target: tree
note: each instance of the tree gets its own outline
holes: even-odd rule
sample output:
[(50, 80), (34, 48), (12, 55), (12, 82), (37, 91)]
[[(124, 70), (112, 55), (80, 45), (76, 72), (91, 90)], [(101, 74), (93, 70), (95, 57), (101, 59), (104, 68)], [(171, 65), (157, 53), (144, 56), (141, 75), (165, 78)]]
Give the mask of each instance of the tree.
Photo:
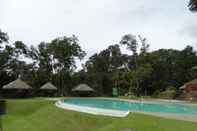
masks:
[(89, 58), (85, 65), (89, 79), (91, 79), (87, 82), (91, 82), (93, 83), (89, 83), (94, 86), (98, 93), (99, 92), (101, 93), (98, 95), (111, 95), (112, 93), (112, 89), (113, 87), (117, 87), (118, 85), (117, 80), (118, 82), (118, 68), (122, 66), (124, 61), (124, 59), (120, 49), (119, 45), (110, 45), (108, 48), (100, 52), (95, 54)]
[[(132, 71), (128, 72), (128, 77), (134, 81), (138, 81), (139, 86), (136, 86), (136, 88), (133, 88), (133, 92), (138, 96), (144, 94), (146, 95), (147, 94), (147, 90), (146, 90), (147, 88), (145, 86), (147, 85), (143, 86), (141, 85), (151, 74), (153, 69), (152, 68), (150, 64), (146, 64), (144, 65), (139, 67), (134, 71)], [(143, 88), (144, 86), (146, 88)]]
[(13, 43), (10, 44), (8, 41), (9, 37), (8, 37), (7, 33), (0, 31), (0, 49), (1, 47), (0, 54), (0, 72), (1, 78), (5, 81), (2, 81), (3, 85), (6, 84), (11, 81), (15, 79), (20, 75), (21, 75), (25, 74), (25, 70), (28, 70), (26, 62), (22, 59), (27, 55), (28, 50), (27, 46), (21, 41), (17, 41)]
[(14, 78), (9, 77), (6, 70), (5, 71), (6, 66), (6, 62), (7, 64), (10, 57), (8, 56), (10, 56), (11, 48), (10, 48), (7, 46), (3, 45), (4, 43), (8, 43), (9, 38), (7, 34), (8, 33), (4, 33), (0, 28), (0, 79), (1, 77), (0, 82), (0, 87), (1, 87)]
[(82, 59), (83, 59), (86, 54), (85, 51), (83, 51), (79, 45), (78, 40), (76, 36), (71, 36), (73, 37), (63, 37), (57, 38), (51, 41), (48, 46), (51, 53), (51, 56), (53, 60), (53, 68), (57, 71), (62, 69), (67, 70), (71, 70), (75, 68), (75, 58)]
[[(83, 59), (86, 54), (85, 51), (83, 51), (79, 45), (78, 40), (76, 36), (71, 36), (73, 37), (65, 37), (57, 38), (53, 40), (49, 43), (49, 50), (51, 53), (52, 62), (53, 66), (53, 71), (59, 74), (58, 76), (60, 81), (59, 82), (59, 86), (61, 90), (61, 93), (67, 93), (71, 90), (69, 89), (70, 85), (68, 84), (70, 80), (70, 75), (76, 67), (75, 64), (75, 60), (78, 59)], [(65, 87), (65, 85), (68, 86), (68, 87)]]
[(9, 38), (7, 34), (7, 33), (2, 32), (0, 28), (0, 44), (4, 42), (8, 42)]
[(131, 91), (134, 83), (135, 81), (136, 87), (134, 85), (134, 88), (138, 88), (139, 83), (138, 80), (139, 79), (133, 79), (135, 78), (131, 76), (133, 73), (134, 75), (137, 69), (137, 60), (138, 52), (137, 54), (138, 43), (136, 38), (137, 37), (131, 34), (126, 34), (128, 35), (124, 35), (121, 40), (120, 43), (122, 45), (126, 45), (128, 50), (132, 51), (133, 67), (131, 68), (127, 68), (128, 72), (129, 72), (128, 74), (130, 78), (130, 83), (129, 94), (131, 94)]
[(138, 43), (136, 38), (137, 37), (131, 34), (126, 34), (128, 35), (124, 35), (122, 38), (120, 42), (121, 45), (126, 45), (128, 50), (132, 51), (134, 59), (134, 68), (138, 67), (137, 66), (137, 56), (138, 54), (137, 53)]
[(7, 45), (6, 46), (4, 45), (5, 46), (1, 45), (6, 42), (7, 43), (8, 43), (8, 39), (9, 39), (7, 34), (3, 32), (0, 30), (0, 70), (2, 71), (5, 66), (5, 65), (8, 61), (9, 57), (12, 52), (12, 48), (11, 47)]
[(188, 5), (190, 10), (193, 12), (196, 12), (197, 10), (197, 0), (190, 0), (189, 5)]
[(147, 39), (142, 37), (143, 36), (138, 35), (140, 36), (138, 36), (142, 45), (141, 46), (140, 51), (140, 55), (146, 55), (149, 50), (150, 45), (147, 43)]
[[(139, 95), (143, 94), (147, 94), (147, 88), (144, 86), (147, 80), (148, 79), (149, 79), (152, 72), (152, 66), (149, 62), (149, 52), (148, 54), (149, 48), (149, 44), (147, 43), (147, 39), (140, 36), (141, 35), (136, 36), (129, 34), (126, 35), (125, 34), (120, 42), (120, 44), (125, 45), (128, 47), (126, 48), (132, 52), (132, 54), (133, 55), (129, 56), (129, 60), (126, 65), (127, 73), (125, 73), (126, 77), (126, 79), (130, 81), (129, 91), (129, 95), (132, 92), (139, 96)], [(138, 47), (141, 46), (141, 47), (139, 50)], [(139, 44), (140, 42), (140, 46)]]
[(69, 37), (63, 36), (65, 37), (60, 37), (55, 39), (50, 42), (46, 43), (47, 42), (41, 42), (38, 46), (38, 48), (32, 47), (30, 49), (29, 53), (29, 57), (31, 57), (34, 62), (34, 64), (37, 69), (38, 83), (43, 84), (48, 81), (52, 81), (52, 79), (59, 89), (59, 93), (60, 95), (64, 95), (70, 91), (69, 87), (71, 86), (69, 84), (71, 80), (71, 75), (76, 66), (75, 65), (75, 60), (78, 59), (83, 59), (86, 54), (81, 48), (79, 44), (78, 40), (76, 36)]

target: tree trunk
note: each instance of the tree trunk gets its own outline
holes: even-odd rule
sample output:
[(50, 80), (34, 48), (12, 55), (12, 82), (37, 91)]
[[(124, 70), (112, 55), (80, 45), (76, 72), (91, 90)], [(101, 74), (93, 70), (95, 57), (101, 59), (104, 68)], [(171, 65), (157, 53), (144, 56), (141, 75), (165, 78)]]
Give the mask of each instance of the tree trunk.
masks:
[(132, 80), (130, 80), (130, 84), (129, 91), (129, 98), (131, 96), (132, 84), (133, 84)]

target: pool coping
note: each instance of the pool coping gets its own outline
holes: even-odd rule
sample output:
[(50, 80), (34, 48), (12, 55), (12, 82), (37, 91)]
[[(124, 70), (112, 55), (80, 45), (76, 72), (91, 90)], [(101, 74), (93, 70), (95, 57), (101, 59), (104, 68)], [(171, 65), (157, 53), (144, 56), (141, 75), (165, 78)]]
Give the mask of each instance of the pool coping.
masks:
[(101, 99), (118, 100), (130, 102), (137, 102), (148, 103), (152, 104), (150, 103), (155, 104), (162, 104), (167, 103), (167, 104), (171, 103), (174, 104), (172, 103), (181, 104), (186, 104), (192, 106), (197, 106), (197, 103), (191, 103), (187, 101), (176, 100), (172, 100), (160, 99), (142, 99), (144, 98), (140, 99), (136, 99), (138, 100), (133, 99), (129, 99), (117, 98), (111, 98), (99, 97), (101, 98), (97, 97), (91, 97), (94, 98)]
[(64, 99), (80, 98), (81, 99), (85, 98), (85, 99), (89, 98), (90, 99), (94, 98), (99, 99), (105, 99), (120, 100), (132, 102), (137, 102), (142, 101), (150, 103), (167, 103), (165, 102), (170, 103), (168, 102), (175, 103), (181, 103), (179, 104), (183, 103), (185, 104), (197, 106), (197, 102), (192, 102), (181, 100), (172, 100), (168, 99), (170, 100), (166, 99), (151, 99), (147, 98), (149, 99), (144, 98), (140, 99), (128, 99), (120, 98), (104, 97), (58, 97), (54, 98), (44, 98), (45, 100), (56, 101)]
[(82, 106), (71, 104), (64, 103), (62, 100), (60, 100), (55, 103), (55, 104), (57, 107), (69, 110), (81, 112), (86, 113), (97, 115), (109, 116), (116, 117), (125, 117), (131, 112), (129, 111), (122, 111), (118, 110), (104, 109), (92, 107)]
[(80, 98), (81, 99), (99, 99), (114, 100), (118, 100), (130, 102), (140, 102), (144, 103), (157, 104), (172, 104), (174, 103), (182, 105), (181, 104), (192, 106), (197, 106), (197, 103), (191, 103), (187, 101), (176, 100), (172, 100), (158, 99), (136, 99), (138, 100), (132, 99), (128, 99), (118, 98), (98, 97), (67, 97), (65, 98), (61, 98), (58, 100), (67, 99), (74, 99), (72, 98), (76, 99)]

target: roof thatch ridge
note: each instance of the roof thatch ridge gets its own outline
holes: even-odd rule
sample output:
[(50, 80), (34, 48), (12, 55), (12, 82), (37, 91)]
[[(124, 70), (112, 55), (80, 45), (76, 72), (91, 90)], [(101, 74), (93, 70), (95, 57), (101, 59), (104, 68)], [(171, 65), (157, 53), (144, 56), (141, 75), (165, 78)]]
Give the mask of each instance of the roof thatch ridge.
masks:
[(88, 85), (84, 83), (77, 85), (76, 87), (71, 90), (73, 91), (94, 91), (94, 89), (93, 89)]
[(42, 85), (40, 89), (43, 90), (57, 90), (57, 87), (52, 84), (51, 82), (49, 82), (45, 83), (43, 86)]
[(6, 85), (3, 86), (3, 89), (29, 89), (33, 88), (19, 78), (17, 79), (16, 80), (11, 82)]

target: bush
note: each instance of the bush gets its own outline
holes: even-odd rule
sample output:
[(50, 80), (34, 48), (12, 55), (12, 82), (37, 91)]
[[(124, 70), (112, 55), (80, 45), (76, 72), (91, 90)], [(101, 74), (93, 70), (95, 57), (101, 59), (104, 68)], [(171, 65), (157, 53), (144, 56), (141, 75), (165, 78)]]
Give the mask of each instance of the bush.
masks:
[(169, 86), (165, 89), (171, 91), (176, 91), (176, 87), (172, 86)]
[(159, 95), (159, 98), (168, 99), (174, 99), (176, 94), (176, 91), (172, 90), (167, 90), (163, 92), (162, 91)]
[(161, 92), (159, 95), (160, 98), (169, 99), (174, 99), (176, 95), (176, 87), (170, 86), (166, 88), (166, 91)]
[(170, 99), (174, 99), (176, 95), (176, 87), (170, 86), (168, 87), (167, 87), (165, 91), (162, 91), (158, 90), (153, 93), (152, 97), (155, 98)]
[(159, 98), (160, 91), (158, 90), (156, 91), (155, 91), (151, 97), (154, 98)]

